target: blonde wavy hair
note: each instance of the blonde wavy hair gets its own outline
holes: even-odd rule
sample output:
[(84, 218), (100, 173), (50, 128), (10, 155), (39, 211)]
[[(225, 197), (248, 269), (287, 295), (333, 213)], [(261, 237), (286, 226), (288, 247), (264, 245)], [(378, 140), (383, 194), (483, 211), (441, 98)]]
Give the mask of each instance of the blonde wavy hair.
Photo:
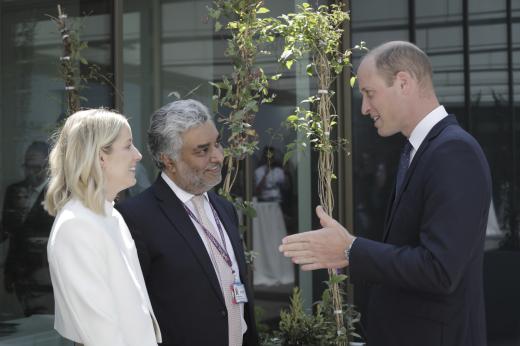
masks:
[(129, 126), (127, 119), (122, 115), (106, 109), (90, 109), (77, 112), (68, 117), (63, 127), (54, 137), (56, 139), (49, 157), (50, 180), (43, 207), (54, 217), (58, 212), (70, 199), (75, 198), (81, 201), (86, 207), (99, 214), (104, 215), (105, 192), (104, 187), (104, 177), (100, 162), (100, 151), (110, 154), (114, 142), (124, 126)]

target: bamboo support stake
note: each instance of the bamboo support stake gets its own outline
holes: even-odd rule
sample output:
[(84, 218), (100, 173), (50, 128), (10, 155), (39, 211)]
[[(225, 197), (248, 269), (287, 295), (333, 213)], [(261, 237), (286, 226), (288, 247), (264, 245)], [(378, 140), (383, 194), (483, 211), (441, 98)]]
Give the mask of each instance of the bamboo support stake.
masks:
[(65, 84), (65, 88), (67, 99), (67, 114), (69, 115), (74, 113), (80, 109), (79, 91), (76, 85), (76, 80), (73, 66), (74, 62), (72, 58), (73, 52), (72, 41), (70, 35), (70, 31), (67, 25), (66, 19), (68, 18), (67, 14), (63, 12), (61, 6), (57, 4), (58, 12), (58, 18), (54, 18), (54, 20), (57, 24), (60, 32), (63, 44), (63, 55), (60, 59), (62, 77), (63, 77)]

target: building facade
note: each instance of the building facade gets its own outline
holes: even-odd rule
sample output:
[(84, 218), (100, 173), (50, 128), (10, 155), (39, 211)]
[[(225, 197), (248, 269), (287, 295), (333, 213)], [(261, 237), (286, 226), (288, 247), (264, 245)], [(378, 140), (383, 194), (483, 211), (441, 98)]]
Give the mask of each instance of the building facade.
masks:
[[(520, 118), (520, 0), (447, 0), (436, 2), (421, 0), (350, 0), (348, 4), (351, 14), (344, 41), (346, 47), (364, 40), (369, 48), (389, 40), (410, 40), (427, 52), (433, 63), (435, 85), (440, 101), (481, 144), (490, 164), (493, 177), (493, 198), (487, 232), (485, 273), (486, 302), (490, 345), (517, 345), (520, 340), (520, 281), (515, 273), (520, 256), (518, 234), (520, 230)], [(57, 67), (63, 48), (56, 24), (49, 16), (58, 16), (57, 2), (42, 0), (0, 0), (0, 207), (2, 211), (0, 238), (0, 343), (48, 339), (47, 345), (68, 344), (52, 331), (53, 300), (46, 264), (46, 240), (52, 221), (39, 213), (38, 202), (46, 181), (40, 176), (46, 165), (40, 154), (65, 113), (65, 89)], [(140, 192), (156, 178), (157, 172), (146, 150), (146, 133), (150, 114), (162, 105), (178, 98), (195, 98), (210, 106), (214, 90), (210, 83), (231, 72), (229, 60), (225, 56), (226, 36), (214, 32), (214, 24), (208, 17), (207, 7), (212, 5), (212, 0), (65, 0), (60, 5), (89, 47), (81, 52), (87, 61), (100, 67), (82, 90), (82, 107), (112, 107), (129, 117), (136, 145), (143, 154), (137, 185), (125, 193), (127, 197)], [(302, 286), (307, 304), (319, 297), (327, 274), (322, 271), (305, 274), (277, 255), (276, 245), (283, 235), (318, 227), (312, 212), (317, 201), (313, 152), (298, 152), (281, 170), (285, 188), (273, 199), (255, 188), (262, 175), (262, 149), (272, 147), (276, 161), (281, 159), (287, 145), (298, 136), (281, 125), (299, 101), (317, 92), (303, 65), (295, 67), (270, 86), (277, 95), (274, 103), (262, 106), (254, 124), (260, 136), (258, 153), (249, 158), (235, 189), (236, 195), (255, 200), (259, 215), (246, 232), (247, 242), (258, 255), (253, 281), (258, 303), (264, 309), (267, 323), (274, 323), (280, 307), (286, 306), (293, 285)], [(373, 239), (381, 238), (384, 212), (394, 179), (402, 137), (378, 138), (370, 119), (360, 115), (361, 94), (349, 88), (346, 73), (337, 83), (338, 136), (349, 137), (348, 151), (337, 155), (336, 217), (356, 234)], [(266, 1), (272, 15), (293, 12), (300, 0)], [(281, 70), (274, 55), (260, 58), (259, 63), (270, 74)], [(364, 292), (353, 292), (359, 309), (363, 312)], [(354, 56), (354, 68), (359, 62), (359, 56)]]

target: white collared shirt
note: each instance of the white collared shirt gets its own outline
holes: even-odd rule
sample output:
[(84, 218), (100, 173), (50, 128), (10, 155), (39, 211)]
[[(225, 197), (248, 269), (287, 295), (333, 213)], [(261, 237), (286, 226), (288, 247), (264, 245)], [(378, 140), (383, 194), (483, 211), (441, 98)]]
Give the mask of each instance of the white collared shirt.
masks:
[[(182, 203), (192, 211), (197, 216), (197, 212), (193, 204), (192, 199), (195, 195), (192, 194), (182, 189), (162, 171), (161, 176), (162, 178), (172, 190)], [(231, 242), (222, 222), (221, 221), (221, 226), (224, 232), (225, 244), (226, 249), (232, 261), (232, 267), (238, 279), (240, 276), (238, 265)], [(213, 216), (213, 211), (210, 205), (207, 192), (203, 193), (204, 199), (204, 209), (209, 220), (212, 224), (215, 230), (219, 230), (215, 218), (210, 216)], [(209, 240), (206, 235), (200, 224), (192, 220), (191, 220), (206, 248), (207, 252), (211, 259), (211, 253)], [(242, 324), (242, 333), (244, 334), (247, 330), (247, 325), (244, 318), (244, 304), (240, 304)]]
[(410, 163), (415, 155), (415, 154), (424, 140), (425, 138), (434, 126), (448, 115), (444, 107), (445, 106), (440, 105), (424, 117), (416, 126), (411, 133), (410, 137), (408, 139), (413, 148), (410, 154)]
[(27, 214), (34, 206), (36, 201), (40, 195), (42, 191), (47, 184), (49, 179), (45, 179), (41, 184), (33, 188), (28, 188), (27, 209)]

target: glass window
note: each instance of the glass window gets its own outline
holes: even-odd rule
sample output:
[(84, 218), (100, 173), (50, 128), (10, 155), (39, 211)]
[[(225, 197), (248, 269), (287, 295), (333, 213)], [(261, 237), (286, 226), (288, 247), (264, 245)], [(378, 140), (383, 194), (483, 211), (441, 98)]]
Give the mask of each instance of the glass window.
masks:
[[(361, 95), (355, 86), (353, 90), (352, 118), (353, 126), (353, 134), (354, 196), (354, 228), (357, 234), (372, 239), (379, 240), (383, 233), (383, 223), (386, 205), (391, 191), (403, 136), (397, 135), (387, 139), (379, 137), (370, 117), (361, 114)], [(408, 40), (408, 2), (403, 0), (390, 2), (380, 2), (376, 0), (365, 1), (355, 0), (352, 4), (352, 44), (354, 45), (364, 40), (369, 49), (387, 41), (396, 40)], [(359, 62), (359, 56), (356, 56), (353, 62), (357, 69)]]
[(514, 137), (513, 149), (515, 166), (514, 176), (516, 180), (515, 198), (515, 210), (513, 222), (517, 232), (520, 232), (520, 152), (519, 148), (520, 142), (520, 3), (517, 1), (512, 1), (512, 5), (513, 9), (512, 14), (512, 56), (513, 102), (513, 111), (512, 115), (513, 119)]
[(156, 44), (159, 40), (157, 35), (160, 31), (159, 1), (152, 1), (146, 3), (139, 1), (124, 1), (123, 26), (123, 113), (128, 116), (132, 129), (135, 146), (143, 153), (143, 157), (138, 166), (137, 185), (129, 189), (132, 195), (143, 190), (150, 185), (150, 178), (145, 167), (151, 170), (153, 165), (149, 155), (144, 155), (146, 146), (145, 138), (148, 125), (148, 119), (152, 111), (158, 107), (161, 101), (159, 92), (160, 86), (160, 47)]
[[(510, 163), (513, 159), (511, 150), (512, 140), (511, 124), (512, 116), (510, 112), (509, 99), (507, 57), (507, 36), (505, 18), (505, 8), (501, 10), (498, 2), (494, 9), (482, 5), (486, 2), (472, 3), (469, 7), (470, 80), (471, 114), (469, 124), (470, 130), (484, 149), (492, 170), (493, 180), (493, 201), (490, 211), (487, 240), (487, 249), (496, 248), (504, 235), (504, 231), (509, 227), (508, 205), (510, 204), (510, 190), (513, 178), (511, 174)], [(497, 24), (495, 20), (500, 12), (502, 17), (502, 22)]]
[[(394, 182), (400, 150), (403, 144), (403, 136), (397, 135), (387, 138), (379, 137), (370, 117), (361, 114), (361, 96), (356, 85), (352, 92), (352, 144), (354, 207), (354, 234), (375, 240), (380, 240), (383, 235), (383, 227), (385, 211)], [(408, 1), (404, 0), (388, 2), (383, 2), (376, 0), (352, 0), (351, 5), (352, 19), (351, 24), (353, 45), (365, 40), (368, 49), (387, 41), (396, 40), (408, 40)], [(368, 297), (366, 291), (355, 290), (355, 303), (363, 317)], [(359, 56), (355, 56), (353, 63), (356, 69), (359, 64)]]
[[(417, 25), (420, 25), (419, 21), (425, 24), (427, 23), (435, 25), (443, 24), (444, 25), (449, 24), (453, 21), (457, 22), (461, 20), (462, 10), (462, 2), (458, 1), (450, 1), (438, 2), (436, 3), (423, 0), (415, 0), (415, 13)], [(440, 21), (444, 19), (444, 23)]]
[[(506, 8), (506, 0), (498, 1), (494, 3), (486, 1), (470, 1), (468, 4), (468, 9), (469, 15), (471, 19), (487, 19), (485, 20), (494, 19), (503, 19)], [(512, 2), (514, 5), (515, 1), (513, 0)]]
[(367, 0), (363, 1), (355, 0), (351, 2), (352, 26), (351, 24), (352, 35), (352, 41), (355, 45), (361, 40), (367, 43), (368, 48), (376, 46), (386, 41), (404, 39), (408, 39), (408, 2), (401, 0), (389, 2), (384, 2), (377, 0)]
[[(46, 255), (46, 244), (53, 220), (43, 209), (41, 205), (47, 182), (46, 173), (50, 134), (64, 117), (65, 109), (65, 95), (64, 84), (58, 73), (58, 64), (63, 48), (57, 25), (45, 15), (57, 16), (56, 1), (12, 1), (2, 0), (0, 4), (0, 166), (0, 207), (2, 211), (0, 226), (0, 344), (24, 344), (69, 345), (54, 330), (54, 302)], [(68, 1), (64, 10), (72, 18), (76, 18), (82, 13), (91, 13), (80, 28), (82, 40), (88, 41), (90, 47), (82, 52), (89, 62), (98, 64), (103, 74), (112, 71), (110, 41), (110, 16), (108, 12), (108, 2), (100, 1), (83, 4), (79, 1)], [(112, 97), (109, 91), (110, 77), (104, 82), (91, 82), (82, 93), (87, 99), (82, 106), (113, 106)]]
[(462, 18), (462, 8), (452, 8), (445, 3), (444, 6), (435, 6), (436, 10), (430, 12), (431, 2), (422, 0), (416, 0), (416, 44), (426, 52), (430, 58), (434, 72), (433, 76), (436, 92), (440, 102), (447, 107), (449, 112), (457, 114), (459, 110), (464, 108), (464, 78), (463, 55)]
[[(261, 106), (256, 118), (254, 127), (259, 135), (259, 149), (251, 159), (252, 173), (251, 181), (257, 215), (253, 221), (252, 234), (252, 249), (259, 253), (254, 263), (253, 282), (258, 305), (263, 311), (263, 319), (273, 327), (277, 327), (280, 309), (287, 305), (294, 284), (303, 285), (295, 280), (294, 265), (275, 250), (283, 237), (290, 233), (297, 233), (299, 229), (299, 212), (298, 195), (303, 196), (310, 195), (309, 185), (298, 184), (298, 167), (302, 162), (296, 154), (284, 165), (282, 164), (287, 144), (295, 139), (295, 134), (284, 126), (285, 120), (293, 111), (296, 104), (308, 95), (303, 95), (298, 86), (298, 74), (302, 72), (295, 65), (291, 71), (284, 70), (282, 79), (270, 83), (271, 91), (277, 95), (273, 103)], [(271, 11), (271, 15), (275, 16), (295, 11), (294, 1), (267, 1), (266, 5)], [(281, 69), (275, 58), (282, 53), (278, 50), (272, 56), (261, 56), (258, 62), (269, 75), (277, 74)]]
[[(509, 81), (512, 72), (514, 77), (515, 53), (513, 49), (513, 72), (508, 67), (508, 46), (506, 0), (492, 3), (481, 1), (469, 3), (470, 94), (471, 99), (470, 130), (483, 147), (491, 168), (493, 193), (486, 235), (486, 250), (484, 260), (484, 286), (486, 310), (488, 342), (489, 346), (515, 344), (520, 341), (520, 332), (518, 328), (520, 321), (517, 312), (520, 301), (517, 293), (520, 288), (520, 281), (510, 275), (520, 262), (520, 249), (518, 243), (518, 147), (518, 131), (514, 105), (514, 92), (511, 93)], [(513, 39), (518, 46), (518, 37), (513, 29)]]

